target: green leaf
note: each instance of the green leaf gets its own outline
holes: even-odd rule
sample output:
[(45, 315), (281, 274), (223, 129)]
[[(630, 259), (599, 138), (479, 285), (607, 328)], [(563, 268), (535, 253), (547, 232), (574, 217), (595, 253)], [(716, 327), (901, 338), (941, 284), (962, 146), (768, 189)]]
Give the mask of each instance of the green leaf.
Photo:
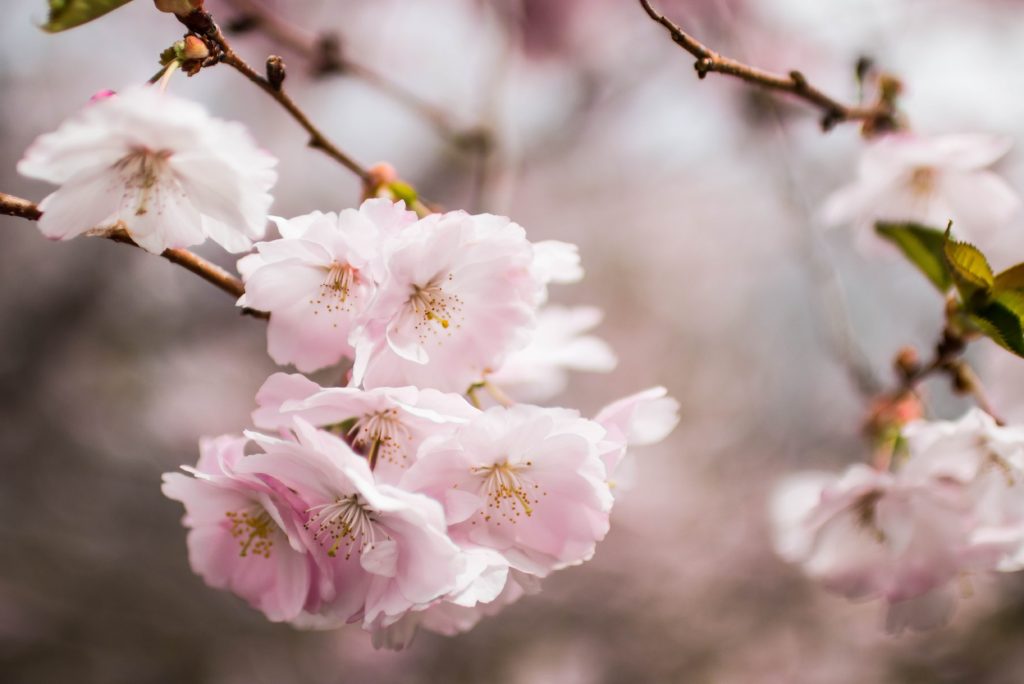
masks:
[(48, 32), (58, 32), (73, 28), (93, 20), (127, 3), (131, 0), (49, 0), (49, 20), (41, 27)]
[(901, 250), (908, 260), (918, 268), (936, 287), (941, 292), (946, 292), (952, 285), (952, 277), (947, 265), (945, 253), (946, 237), (944, 231), (913, 223), (892, 223), (878, 222), (875, 231), (882, 237), (892, 242)]
[(995, 292), (1014, 290), (1019, 290), (1024, 291), (1024, 263), (1013, 266), (995, 276), (994, 289)]
[(995, 278), (985, 257), (981, 251), (969, 243), (956, 241), (949, 237), (949, 228), (946, 232), (947, 240), (944, 250), (947, 264), (955, 284), (965, 305), (970, 305), (971, 300), (980, 292), (986, 295), (990, 292), (994, 285)]
[(1024, 293), (1017, 291), (1007, 291), (995, 295), (986, 303), (973, 309), (968, 318), (977, 328), (996, 343), (1019, 356), (1024, 357)]

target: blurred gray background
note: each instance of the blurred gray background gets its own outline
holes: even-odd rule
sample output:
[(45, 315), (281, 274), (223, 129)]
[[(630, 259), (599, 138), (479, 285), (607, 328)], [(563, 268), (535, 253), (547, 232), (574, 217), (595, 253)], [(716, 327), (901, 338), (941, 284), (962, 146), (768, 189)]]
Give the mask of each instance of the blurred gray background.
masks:
[[(309, 634), (271, 623), (232, 595), (208, 589), (188, 568), (179, 505), (159, 495), (159, 474), (195, 460), (197, 437), (246, 428), (255, 390), (275, 368), (265, 353), (264, 323), (238, 315), (229, 296), (165, 261), (100, 239), (48, 243), (29, 222), (0, 217), (0, 682), (13, 683), (301, 682), (1016, 682), (1024, 679), (1024, 577), (977, 578), (949, 628), (896, 638), (884, 635), (880, 607), (829, 596), (772, 555), (764, 505), (774, 478), (803, 467), (835, 469), (869, 456), (859, 430), (866, 404), (847, 370), (834, 275), (848, 300), (849, 325), (878, 378), (889, 383), (889, 360), (909, 342), (927, 352), (941, 325), (941, 300), (885, 246), (865, 252), (853, 231), (824, 231), (813, 218), (824, 196), (852, 178), (861, 142), (855, 125), (820, 134), (814, 113), (717, 76), (698, 82), (690, 59), (629, 0), (269, 0), (266, 5), (300, 28), (340, 36), (344, 56), (427, 100), (456, 132), (482, 126), (493, 132), (495, 150), (483, 162), (380, 87), (356, 75), (312, 76), (302, 55), (253, 31), (233, 38), (239, 52), (257, 66), (272, 51), (285, 57), (291, 94), (340, 146), (365, 163), (388, 160), (427, 196), (445, 205), (508, 214), (535, 238), (578, 242), (588, 275), (583, 284), (555, 290), (555, 302), (596, 304), (607, 312), (599, 333), (617, 349), (621, 365), (608, 375), (577, 376), (559, 403), (591, 413), (608, 401), (653, 384), (665, 384), (682, 403), (682, 422), (665, 443), (639, 452), (637, 482), (616, 504), (612, 531), (591, 563), (551, 576), (544, 589), (455, 639), (423, 634), (404, 653), (374, 652), (359, 629)], [(854, 63), (865, 55), (904, 79), (909, 121), (924, 132), (983, 131), (1024, 138), (1024, 4), (1010, 0), (665, 0), (657, 5), (715, 49), (770, 69), (801, 68), (811, 81), (845, 101), (855, 99)], [(184, 32), (174, 19), (139, 0), (90, 25), (57, 36), (41, 33), (45, 0), (4, 0), (0, 25), (0, 190), (40, 201), (51, 188), (16, 176), (15, 165), (35, 135), (52, 130), (97, 91), (142, 82), (157, 69), (157, 55)], [(262, 93), (225, 66), (171, 81), (173, 93), (202, 101), (218, 116), (244, 121), (281, 162), (274, 212), (285, 216), (355, 206), (359, 190), (352, 176), (306, 145), (300, 129)], [(1004, 414), (1024, 419), (1024, 364), (980, 343), (971, 351)], [(1000, 266), (1024, 259), (1021, 219), (982, 245)], [(965, 405), (938, 386), (928, 388), (936, 415), (953, 418)], [(1000, 167), (1015, 188), (1024, 188), (1024, 156), (1017, 150)], [(222, 25), (241, 16), (226, 0), (206, 0)], [(211, 244), (199, 251), (228, 268), (234, 260)]]

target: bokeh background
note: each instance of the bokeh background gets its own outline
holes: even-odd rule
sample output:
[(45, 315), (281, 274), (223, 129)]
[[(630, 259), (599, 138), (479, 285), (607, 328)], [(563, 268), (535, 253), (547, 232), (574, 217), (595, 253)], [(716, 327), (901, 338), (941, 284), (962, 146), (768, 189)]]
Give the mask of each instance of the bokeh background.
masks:
[[(927, 352), (941, 326), (941, 300), (889, 249), (849, 230), (824, 231), (814, 217), (825, 195), (851, 179), (862, 142), (853, 124), (822, 135), (813, 112), (717, 76), (699, 82), (688, 57), (630, 0), (267, 0), (267, 6), (308, 34), (339, 36), (343, 55), (442, 111), (446, 132), (365, 76), (311, 74), (304, 56), (253, 31), (233, 38), (238, 51), (257, 65), (272, 51), (285, 57), (291, 94), (341, 147), (365, 163), (387, 160), (428, 197), (444, 205), (509, 214), (536, 238), (578, 242), (588, 274), (583, 284), (557, 289), (555, 302), (597, 304), (607, 313), (599, 332), (619, 351), (619, 367), (608, 375), (578, 376), (557, 403), (592, 412), (609, 400), (653, 384), (664, 384), (682, 403), (682, 423), (668, 441), (639, 452), (636, 482), (617, 502), (612, 531), (591, 563), (553, 575), (544, 588), (456, 639), (423, 634), (404, 653), (375, 652), (359, 629), (309, 634), (271, 623), (232, 595), (208, 589), (187, 565), (180, 505), (159, 495), (159, 474), (195, 460), (197, 437), (246, 428), (255, 390), (275, 368), (265, 353), (264, 323), (239, 315), (229, 297), (186, 272), (142, 252), (101, 240), (49, 243), (26, 221), (0, 217), (0, 681), (5, 683), (292, 682), (1019, 682), (1024, 675), (1024, 577), (972, 578), (951, 626), (923, 635), (887, 636), (878, 604), (853, 604), (825, 593), (773, 556), (765, 510), (774, 479), (800, 468), (834, 469), (869, 456), (860, 429), (867, 403), (848, 367), (859, 354), (882, 383), (896, 349), (909, 342)], [(661, 0), (657, 6), (717, 50), (770, 69), (801, 68), (811, 81), (843, 100), (856, 99), (854, 64), (864, 55), (905, 81), (904, 107), (914, 128), (927, 132), (982, 131), (1024, 138), (1024, 4), (1008, 0)], [(51, 130), (97, 91), (139, 83), (156, 71), (158, 53), (183, 34), (175, 19), (138, 0), (95, 23), (60, 35), (44, 35), (45, 0), (3, 0), (0, 25), (0, 190), (40, 201), (50, 189), (17, 176), (14, 166), (35, 135)], [(202, 101), (220, 117), (242, 120), (281, 161), (274, 212), (285, 216), (354, 206), (359, 190), (352, 176), (306, 145), (299, 128), (239, 74), (221, 66), (170, 83), (174, 93)], [(979, 342), (971, 352), (1004, 415), (1024, 419), (1024, 364)], [(1024, 218), (982, 243), (1001, 266), (1024, 259)], [(938, 384), (927, 387), (934, 415), (953, 418), (965, 405)], [(492, 132), (493, 151), (485, 158), (450, 135), (482, 128)], [(1018, 149), (1000, 167), (1015, 188), (1024, 189), (1024, 157)], [(206, 0), (222, 24), (242, 15), (226, 0)], [(201, 253), (230, 268), (233, 258), (208, 245)]]

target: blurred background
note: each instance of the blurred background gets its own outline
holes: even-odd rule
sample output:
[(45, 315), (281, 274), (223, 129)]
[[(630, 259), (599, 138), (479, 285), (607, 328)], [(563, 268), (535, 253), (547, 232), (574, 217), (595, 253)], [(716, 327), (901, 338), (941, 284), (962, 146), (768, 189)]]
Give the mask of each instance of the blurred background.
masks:
[[(197, 437), (244, 429), (256, 390), (271, 371), (263, 322), (240, 316), (229, 296), (165, 261), (104, 240), (45, 241), (30, 222), (0, 217), (0, 682), (12, 683), (287, 682), (1024, 682), (1024, 575), (974, 579), (950, 626), (924, 635), (886, 636), (878, 604), (854, 604), (827, 594), (773, 556), (765, 509), (774, 479), (800, 468), (836, 469), (869, 456), (860, 431), (867, 403), (849, 367), (860, 353), (877, 380), (890, 384), (890, 361), (901, 344), (916, 344), (925, 356), (942, 326), (942, 303), (922, 278), (887, 248), (851, 230), (824, 231), (814, 217), (826, 194), (851, 180), (862, 143), (855, 124), (821, 134), (814, 111), (718, 76), (697, 80), (690, 59), (630, 0), (266, 0), (264, 6), (303, 31), (287, 46), (255, 29), (234, 35), (235, 48), (255, 65), (276, 52), (288, 63), (287, 89), (340, 147), (367, 164), (386, 159), (429, 198), (448, 207), (508, 214), (534, 238), (579, 243), (588, 278), (553, 292), (556, 303), (599, 305), (607, 314), (598, 332), (618, 350), (620, 366), (608, 375), (578, 376), (556, 403), (592, 412), (614, 398), (660, 383), (682, 402), (682, 423), (665, 443), (638, 452), (636, 483), (618, 499), (611, 532), (590, 564), (552, 575), (543, 589), (456, 639), (423, 634), (404, 653), (374, 652), (360, 629), (311, 634), (272, 624), (233, 595), (209, 589), (188, 569), (180, 505), (159, 495), (160, 474), (196, 459)], [(811, 82), (844, 101), (856, 100), (855, 63), (864, 55), (904, 80), (903, 106), (913, 127), (924, 132), (991, 132), (1024, 140), (1024, 4), (1007, 0), (661, 0), (656, 6), (715, 49), (765, 68), (802, 70)], [(55, 36), (36, 30), (46, 15), (44, 0), (4, 0), (0, 25), (0, 190), (40, 201), (51, 188), (16, 176), (15, 165), (35, 135), (52, 130), (97, 91), (140, 83), (158, 69), (157, 54), (184, 33), (175, 19), (138, 0), (92, 24)], [(243, 121), (281, 161), (273, 213), (287, 215), (355, 206), (360, 189), (352, 176), (306, 144), (301, 130), (261, 92), (225, 66), (171, 80), (171, 91), (203, 102), (218, 116)], [(1024, 420), (1024, 364), (979, 341), (970, 352), (1004, 415)], [(1024, 260), (1024, 218), (981, 243), (999, 266)], [(346, 72), (316, 75), (316, 37), (337, 36)], [(966, 405), (938, 383), (927, 387), (934, 415), (954, 418)], [(221, 25), (247, 26), (241, 0), (206, 0)], [(999, 167), (1013, 186), (1024, 190), (1024, 157), (1019, 147)], [(200, 252), (228, 268), (234, 258), (207, 244)]]

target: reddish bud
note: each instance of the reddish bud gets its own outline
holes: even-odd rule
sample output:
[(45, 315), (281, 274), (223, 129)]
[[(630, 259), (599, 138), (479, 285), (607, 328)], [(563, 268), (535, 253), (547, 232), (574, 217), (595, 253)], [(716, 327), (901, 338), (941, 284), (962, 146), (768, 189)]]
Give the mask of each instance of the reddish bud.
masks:
[(894, 360), (894, 365), (898, 373), (904, 377), (912, 377), (920, 368), (920, 358), (917, 350), (909, 346), (905, 346), (899, 350)]
[(184, 38), (182, 54), (185, 60), (193, 61), (201, 61), (206, 59), (210, 55), (209, 50), (205, 43), (199, 38), (193, 35), (189, 35)]

